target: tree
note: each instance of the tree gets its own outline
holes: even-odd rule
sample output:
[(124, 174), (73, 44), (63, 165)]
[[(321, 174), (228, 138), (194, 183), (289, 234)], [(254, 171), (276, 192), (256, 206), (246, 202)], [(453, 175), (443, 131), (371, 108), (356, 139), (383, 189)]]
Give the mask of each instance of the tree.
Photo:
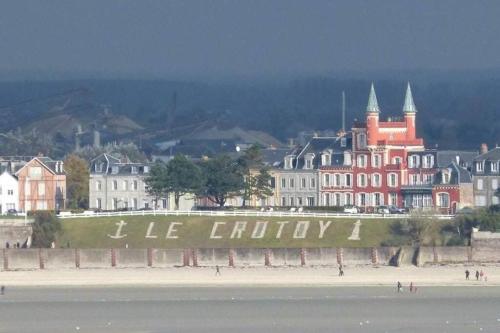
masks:
[(32, 225), (32, 247), (45, 248), (49, 248), (55, 240), (58, 232), (60, 231), (61, 227), (60, 221), (57, 218), (53, 212), (43, 211), (38, 211), (34, 213), (34, 222)]
[(89, 169), (86, 161), (79, 157), (71, 153), (64, 162), (66, 175), (68, 207), (75, 209), (80, 208), (84, 209), (88, 207), (89, 187)]
[(238, 160), (238, 164), (242, 173), (244, 181), (244, 185), (242, 197), (243, 201), (242, 205), (245, 207), (247, 201), (254, 197), (261, 199), (273, 195), (273, 190), (271, 186), (271, 177), (269, 173), (269, 169), (264, 165), (261, 152), (259, 146), (254, 145), (245, 151), (245, 153)]
[(155, 207), (157, 207), (158, 199), (168, 195), (167, 191), (168, 183), (168, 175), (167, 166), (164, 162), (158, 161), (152, 166), (150, 171), (149, 176), (145, 178), (146, 189), (147, 193), (155, 198)]
[(227, 199), (241, 194), (244, 188), (244, 182), (240, 167), (237, 162), (233, 160), (227, 155), (220, 155), (202, 162), (200, 165), (202, 171), (203, 183), (198, 192), (198, 195), (207, 197), (211, 201), (223, 207)]
[(175, 209), (178, 210), (180, 198), (185, 195), (191, 193), (197, 193), (202, 185), (202, 176), (200, 168), (183, 155), (177, 155), (166, 165), (166, 172), (165, 191), (174, 194)]

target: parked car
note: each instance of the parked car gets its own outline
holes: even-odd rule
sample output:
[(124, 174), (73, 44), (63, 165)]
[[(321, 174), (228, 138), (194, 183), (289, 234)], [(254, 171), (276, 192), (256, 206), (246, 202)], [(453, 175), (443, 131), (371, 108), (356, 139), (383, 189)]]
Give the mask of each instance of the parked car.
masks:
[(383, 214), (389, 214), (391, 213), (389, 207), (387, 206), (378, 206), (376, 210), (376, 213)]
[(18, 213), (16, 209), (8, 209), (7, 212), (8, 215), (17, 215), (17, 213)]
[(346, 205), (348, 206), (344, 206), (343, 212), (346, 213), (352, 214), (356, 214), (360, 213), (360, 211), (358, 207), (351, 205)]
[(393, 205), (389, 205), (388, 208), (390, 212), (390, 214), (403, 214), (407, 213), (406, 209), (405, 208), (401, 208)]

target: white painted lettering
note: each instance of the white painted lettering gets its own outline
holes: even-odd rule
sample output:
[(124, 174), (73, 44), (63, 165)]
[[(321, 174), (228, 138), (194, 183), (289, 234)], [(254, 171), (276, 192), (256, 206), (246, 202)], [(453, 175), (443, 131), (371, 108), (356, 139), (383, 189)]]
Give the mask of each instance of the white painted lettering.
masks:
[(219, 226), (220, 225), (224, 225), (227, 223), (225, 222), (214, 222), (212, 230), (210, 235), (210, 239), (222, 239), (222, 236), (220, 235), (216, 235), (217, 229)]
[(242, 236), (242, 233), (245, 231), (247, 223), (246, 221), (236, 221), (233, 228), (232, 232), (230, 236), (231, 239), (238, 238), (239, 240)]
[(177, 239), (178, 237), (178, 236), (174, 234), (178, 231), (176, 228), (176, 226), (180, 226), (184, 224), (181, 222), (171, 222), (167, 231), (166, 238), (167, 239)]
[(276, 235), (276, 239), (280, 239), (284, 228), (286, 224), (290, 223), (287, 221), (277, 221), (279, 222), (275, 222), (279, 225), (278, 230)]
[(118, 227), (116, 231), (115, 235), (109, 235), (108, 233), (108, 237), (112, 238), (113, 239), (119, 239), (127, 237), (127, 234), (121, 235), (122, 230), (125, 225), (127, 225), (127, 223), (122, 220), (118, 223), (116, 223), (117, 227)]
[(251, 237), (253, 239), (263, 238), (265, 234), (267, 227), (268, 222), (266, 221), (256, 221)]
[(293, 236), (294, 239), (302, 239), (306, 237), (309, 226), (309, 221), (297, 221)]
[(328, 221), (325, 223), (324, 221), (320, 220), (319, 223), (320, 228), (319, 237), (317, 238), (322, 239), (323, 237), (325, 232), (330, 225), (331, 225), (332, 221)]
[(361, 222), (362, 221), (358, 220), (354, 223), (354, 227), (351, 236), (347, 239), (350, 240), (360, 240), (360, 235), (359, 237), (360, 231)]
[(145, 237), (146, 238), (152, 239), (156, 239), (157, 237), (157, 235), (153, 235), (152, 233), (155, 223), (156, 222), (150, 222), (149, 227), (148, 225), (147, 233)]

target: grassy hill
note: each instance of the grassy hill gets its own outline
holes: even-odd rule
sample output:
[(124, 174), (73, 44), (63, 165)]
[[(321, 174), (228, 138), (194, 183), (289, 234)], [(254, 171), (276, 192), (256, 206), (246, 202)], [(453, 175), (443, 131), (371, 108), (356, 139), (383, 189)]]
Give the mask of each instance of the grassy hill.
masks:
[[(362, 220), (359, 235), (361, 240), (349, 240), (357, 220), (346, 218), (326, 219), (304, 218), (237, 217), (136, 216), (132, 217), (109, 217), (70, 219), (62, 219), (62, 231), (57, 240), (58, 246), (68, 246), (82, 248), (102, 248), (125, 247), (127, 243), (130, 248), (212, 248), (245, 247), (267, 248), (280, 247), (365, 247), (378, 246), (391, 237), (390, 227), (394, 220), (372, 219)], [(124, 222), (121, 231), (118, 236), (123, 238), (115, 238), (120, 221)], [(240, 235), (234, 230), (238, 225), (242, 230)], [(252, 238), (252, 234), (259, 236), (260, 231), (263, 238)], [(305, 231), (303, 239), (299, 231)], [(152, 228), (148, 236), (148, 228)], [(319, 236), (322, 228), (323, 235)]]

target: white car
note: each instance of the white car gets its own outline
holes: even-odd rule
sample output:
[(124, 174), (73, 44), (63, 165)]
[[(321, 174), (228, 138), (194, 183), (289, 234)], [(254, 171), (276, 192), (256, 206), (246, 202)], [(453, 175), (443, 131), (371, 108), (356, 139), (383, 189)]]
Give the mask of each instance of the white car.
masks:
[(359, 212), (359, 211), (358, 207), (354, 206), (344, 206), (344, 213), (354, 214), (358, 214)]

